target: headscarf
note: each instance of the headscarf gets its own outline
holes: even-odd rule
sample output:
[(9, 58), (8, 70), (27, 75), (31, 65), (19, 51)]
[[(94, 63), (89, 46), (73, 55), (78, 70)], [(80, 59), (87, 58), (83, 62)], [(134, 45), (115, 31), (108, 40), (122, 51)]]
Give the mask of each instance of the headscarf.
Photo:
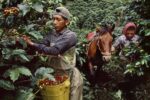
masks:
[(133, 22), (129, 22), (124, 26), (123, 30), (123, 34), (126, 34), (126, 31), (129, 29), (127, 28), (134, 27), (136, 32), (137, 27)]

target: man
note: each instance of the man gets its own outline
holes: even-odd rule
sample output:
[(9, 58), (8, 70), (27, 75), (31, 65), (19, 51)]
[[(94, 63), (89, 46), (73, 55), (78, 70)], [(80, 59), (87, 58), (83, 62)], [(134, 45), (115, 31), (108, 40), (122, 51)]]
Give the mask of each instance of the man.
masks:
[(63, 73), (63, 72), (67, 73), (70, 77), (71, 86), (70, 95), (70, 100), (82, 100), (82, 94), (83, 84), (83, 80), (81, 75), (77, 68), (75, 67), (76, 59), (75, 50), (75, 46), (77, 42), (76, 34), (67, 28), (67, 27), (69, 24), (70, 18), (70, 14), (68, 10), (64, 7), (57, 7), (54, 12), (53, 15), (53, 20), (54, 30), (50, 33), (49, 33), (47, 37), (43, 39), (43, 42), (39, 44), (37, 43), (32, 42), (27, 36), (24, 36), (23, 38), (27, 43), (28, 44), (36, 49), (41, 53), (43, 53), (49, 55), (48, 65), (54, 68), (55, 71), (58, 72)]

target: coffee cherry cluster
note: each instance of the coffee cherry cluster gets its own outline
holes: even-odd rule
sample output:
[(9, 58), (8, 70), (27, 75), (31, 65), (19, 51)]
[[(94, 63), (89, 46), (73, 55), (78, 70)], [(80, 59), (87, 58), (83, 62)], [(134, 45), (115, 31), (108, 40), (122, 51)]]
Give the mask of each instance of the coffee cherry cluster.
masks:
[(57, 75), (56, 77), (55, 75), (55, 81), (51, 80), (50, 80), (47, 78), (43, 80), (39, 80), (38, 84), (40, 87), (41, 89), (44, 85), (45, 86), (49, 85), (48, 86), (58, 85), (62, 83), (69, 78), (68, 77), (67, 75), (61, 76)]
[(5, 8), (3, 11), (4, 16), (7, 16), (13, 14), (14, 15), (18, 15), (19, 11), (20, 10), (16, 7), (7, 7), (9, 8)]

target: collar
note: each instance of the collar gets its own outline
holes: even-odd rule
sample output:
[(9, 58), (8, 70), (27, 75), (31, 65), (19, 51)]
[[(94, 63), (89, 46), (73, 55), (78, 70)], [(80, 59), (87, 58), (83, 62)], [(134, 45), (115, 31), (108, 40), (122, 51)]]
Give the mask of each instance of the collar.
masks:
[(64, 35), (62, 34), (67, 33), (65, 32), (69, 30), (66, 28), (63, 29), (63, 30), (58, 33), (58, 31), (57, 33), (55, 29), (54, 32), (54, 34), (58, 36), (60, 35)]
[(65, 32), (69, 29), (65, 28), (63, 30), (58, 33), (59, 34), (61, 35), (65, 33)]

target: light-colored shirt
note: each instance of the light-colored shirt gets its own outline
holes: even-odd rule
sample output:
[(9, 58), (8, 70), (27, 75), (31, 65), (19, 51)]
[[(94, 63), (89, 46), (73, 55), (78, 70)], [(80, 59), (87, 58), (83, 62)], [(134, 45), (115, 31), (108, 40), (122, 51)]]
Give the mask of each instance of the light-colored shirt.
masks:
[(125, 56), (124, 51), (123, 53), (123, 48), (126, 47), (128, 47), (131, 43), (135, 43), (135, 44), (139, 42), (140, 42), (141, 39), (140, 36), (136, 35), (133, 36), (132, 39), (128, 40), (125, 35), (120, 35), (122, 36), (118, 37), (113, 45), (113, 47), (117, 50), (118, 50), (119, 55), (121, 59), (126, 59)]
[(128, 40), (125, 35), (121, 35), (121, 36), (117, 38), (113, 45), (114, 48), (115, 46), (115, 49), (122, 49), (122, 48), (130, 45), (130, 43), (138, 43), (140, 40), (141, 39), (140, 36), (136, 35), (135, 34), (131, 40)]

